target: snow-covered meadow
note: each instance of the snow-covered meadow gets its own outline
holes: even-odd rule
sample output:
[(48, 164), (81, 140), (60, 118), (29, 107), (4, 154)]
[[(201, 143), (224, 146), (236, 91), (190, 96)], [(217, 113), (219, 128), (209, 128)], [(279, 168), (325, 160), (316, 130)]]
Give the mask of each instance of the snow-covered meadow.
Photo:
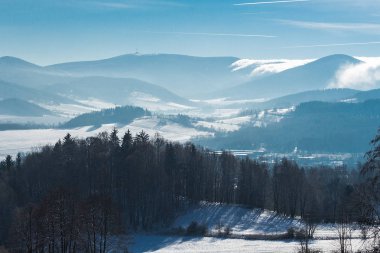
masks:
[[(249, 209), (241, 206), (203, 202), (191, 208), (179, 216), (172, 224), (172, 228), (182, 227), (186, 228), (191, 222), (195, 221), (208, 227), (209, 234), (215, 234), (220, 227), (227, 227), (231, 228), (231, 236), (227, 238), (223, 238), (214, 236), (198, 237), (190, 236), (179, 236), (164, 232), (150, 233), (140, 233), (113, 238), (110, 247), (110, 252), (119, 252), (126, 247), (133, 253), (153, 252), (162, 253), (216, 253), (220, 252), (227, 253), (245, 252), (266, 253), (273, 253), (277, 252), (292, 253), (298, 252), (300, 248), (300, 242), (292, 239), (273, 239), (269, 240), (257, 239), (243, 239), (244, 237), (251, 238), (255, 235), (263, 237), (273, 235), (281, 235), (286, 233), (289, 228), (300, 228), (303, 226), (301, 221), (297, 218), (293, 219), (282, 215), (278, 215), (274, 212), (260, 209)], [(339, 243), (337, 230), (334, 224), (324, 224), (318, 226), (314, 235), (314, 239), (311, 243), (311, 248), (320, 250), (323, 252), (332, 252), (339, 249)], [(361, 239), (361, 230), (353, 224), (352, 229), (352, 239), (350, 243), (353, 252), (364, 249), (370, 245), (370, 240), (366, 241)]]
[[(130, 252), (137, 253), (149, 252), (164, 253), (217, 253), (221, 252), (226, 253), (275, 253), (279, 252), (284, 253), (296, 253), (300, 249), (300, 245), (298, 241), (290, 240), (282, 240), (278, 241), (266, 240), (255, 240), (233, 239), (214, 238), (210, 237), (199, 238), (191, 237), (181, 237), (139, 234), (133, 237), (131, 246), (129, 248)], [(323, 252), (332, 252), (338, 250), (339, 245), (337, 240), (327, 239), (329, 240), (316, 240), (311, 243), (311, 248), (320, 250)], [(351, 242), (353, 251), (364, 249), (366, 243), (359, 239), (353, 239)], [(114, 253), (118, 251), (110, 251)]]

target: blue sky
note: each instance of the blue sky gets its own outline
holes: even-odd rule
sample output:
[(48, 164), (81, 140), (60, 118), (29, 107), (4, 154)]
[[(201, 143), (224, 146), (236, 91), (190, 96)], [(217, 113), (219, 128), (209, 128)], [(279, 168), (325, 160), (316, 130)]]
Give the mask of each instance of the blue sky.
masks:
[(336, 53), (343, 53), (358, 56), (380, 56), (380, 0), (237, 0), (58, 0), (0, 0), (0, 55), (10, 55), (23, 58), (42, 65), (68, 61), (99, 59), (137, 51), (141, 53), (173, 53), (203, 56), (235, 56), (245, 58), (267, 59), (276, 58), (314, 58)]

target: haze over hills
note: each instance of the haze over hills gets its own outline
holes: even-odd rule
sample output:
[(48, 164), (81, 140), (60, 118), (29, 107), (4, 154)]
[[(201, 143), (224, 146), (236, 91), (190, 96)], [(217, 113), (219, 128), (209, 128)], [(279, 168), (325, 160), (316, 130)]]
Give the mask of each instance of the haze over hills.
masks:
[(68, 75), (63, 75), (54, 71), (51, 71), (43, 67), (37, 65), (15, 57), (5, 56), (0, 58), (0, 79), (9, 82), (14, 83), (31, 88), (43, 88), (46, 86), (51, 85), (57, 82), (60, 82), (71, 79)]
[(95, 98), (110, 103), (122, 105), (130, 104), (135, 105), (142, 104), (143, 107), (145, 102), (148, 108), (150, 103), (168, 103), (184, 105), (189, 105), (193, 103), (159, 86), (136, 79), (126, 78), (115, 78), (95, 76), (90, 77), (86, 77), (76, 78), (69, 82), (65, 83), (61, 83), (45, 88), (53, 93), (64, 95), (64, 96), (76, 99), (88, 99)]
[(36, 89), (31, 88), (16, 84), (0, 80), (0, 88), (1, 92), (0, 95), (0, 99), (16, 98), (24, 100), (47, 104), (51, 104), (68, 103), (75, 104), (75, 101), (65, 97), (63, 97), (54, 93), (51, 93), (44, 90)]
[(231, 66), (239, 58), (229, 57), (199, 57), (169, 54), (144, 55), (134, 54), (128, 54), (103, 60), (66, 63), (48, 66), (46, 69), (77, 76), (88, 76), (92, 75), (114, 77), (134, 78), (159, 85), (175, 93), (184, 97), (191, 98), (209, 92), (213, 92), (222, 88), (227, 88), (243, 82), (249, 79), (247, 70), (237, 71), (232, 71)]
[(350, 56), (344, 55), (331, 55), (301, 66), (289, 69), (282, 72), (258, 79), (253, 80), (216, 93), (210, 94), (211, 97), (226, 97), (232, 99), (249, 99), (272, 98), (278, 97), (311, 90), (323, 89), (327, 88), (330, 83), (334, 78), (338, 70), (343, 66), (349, 64), (358, 64), (360, 61)]
[(357, 64), (361, 62), (353, 57), (342, 55), (331, 55), (307, 64), (262, 76), (250, 76), (252, 69), (259, 67), (259, 63), (248, 68), (234, 69), (232, 65), (240, 59), (232, 57), (198, 57), (166, 54), (148, 55), (129, 54), (102, 60), (66, 63), (59, 64), (43, 67), (12, 57), (0, 57), (0, 80), (14, 83), (18, 85), (41, 90), (47, 90), (51, 93), (80, 98), (94, 98), (117, 104), (133, 103), (137, 93), (143, 94), (154, 97), (166, 102), (172, 102), (187, 105), (192, 104), (181, 97), (200, 99), (206, 95), (211, 98), (250, 99), (274, 98), (296, 93), (327, 88), (339, 69), (347, 64)]
[(270, 109), (271, 108), (285, 108), (295, 106), (302, 103), (311, 101), (334, 102), (338, 102), (343, 100), (347, 100), (357, 96), (362, 93), (357, 90), (351, 89), (322, 89), (320, 90), (316, 90), (306, 91), (272, 99), (261, 103), (251, 103), (252, 108)]

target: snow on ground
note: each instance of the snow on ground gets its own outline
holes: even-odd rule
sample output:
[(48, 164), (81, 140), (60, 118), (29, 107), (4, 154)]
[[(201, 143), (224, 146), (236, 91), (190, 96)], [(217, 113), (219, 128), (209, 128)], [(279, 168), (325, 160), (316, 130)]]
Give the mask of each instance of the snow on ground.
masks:
[(232, 229), (233, 234), (245, 235), (282, 234), (286, 233), (288, 228), (295, 227), (299, 227), (300, 223), (298, 219), (292, 219), (282, 215), (278, 215), (274, 212), (258, 209), (250, 209), (237, 205), (232, 205), (213, 203), (201, 203), (201, 204), (191, 209), (181, 216), (177, 218), (172, 227), (183, 227), (185, 228), (193, 221), (206, 225), (211, 231), (216, 231), (218, 226), (228, 227)]
[(120, 129), (120, 133), (121, 131), (129, 129), (133, 132), (138, 132), (142, 130), (146, 131), (149, 135), (153, 137), (156, 132), (165, 138), (174, 141), (185, 142), (190, 140), (191, 138), (199, 136), (211, 136), (212, 134), (208, 132), (204, 131), (200, 131), (194, 128), (185, 127), (175, 123), (171, 123), (162, 125), (160, 119), (155, 116), (151, 117), (145, 117), (134, 120), (132, 123)]
[(227, 132), (236, 131), (240, 129), (240, 126), (235, 124), (228, 124), (220, 122), (206, 121), (199, 121), (194, 124), (194, 125), (198, 127), (208, 128), (209, 129), (217, 131)]
[(82, 104), (84, 104), (89, 106), (98, 110), (110, 108), (115, 108), (113, 107), (118, 106), (116, 104), (108, 102), (99, 99), (93, 98), (89, 98), (91, 99), (83, 100), (77, 100)]
[(128, 125), (122, 126), (118, 126), (114, 124), (107, 124), (97, 128), (89, 126), (72, 129), (50, 129), (14, 130), (0, 131), (0, 159), (2, 159), (8, 154), (15, 156), (19, 152), (28, 152), (34, 149), (36, 149), (47, 144), (53, 144), (68, 133), (69, 133), (74, 137), (83, 138), (96, 135), (101, 132), (106, 131), (111, 131), (116, 126), (119, 130), (120, 138), (129, 129), (134, 135), (142, 130), (146, 132), (152, 137), (157, 133), (166, 138), (173, 141), (185, 142), (196, 136), (210, 136), (211, 133), (204, 131), (199, 131), (194, 128), (189, 128), (173, 123), (161, 125), (158, 117), (144, 117), (137, 119)]
[[(270, 253), (280, 252), (283, 253), (296, 253), (300, 247), (299, 241), (295, 240), (253, 240), (230, 238), (178, 236), (171, 235), (149, 234), (138, 233), (131, 236), (128, 240), (122, 239), (130, 251), (134, 253), (150, 252), (163, 253), (232, 253), (241, 252)], [(206, 225), (213, 233), (220, 225), (232, 228), (232, 235), (273, 235), (286, 233), (287, 229), (301, 227), (302, 224), (298, 218), (293, 219), (282, 215), (278, 215), (274, 212), (265, 210), (255, 209), (250, 209), (237, 205), (232, 205), (202, 202), (186, 211), (177, 218), (172, 225), (173, 228), (181, 227), (185, 228), (193, 221)], [(315, 239), (311, 243), (311, 248), (329, 252), (337, 250), (339, 246), (337, 237), (336, 228), (331, 224), (325, 224), (318, 227), (315, 233)], [(351, 243), (354, 252), (360, 249), (364, 249), (371, 241), (363, 241), (360, 237), (360, 231), (357, 229), (353, 231)], [(114, 252), (123, 247), (113, 247)]]
[(189, 106), (173, 102), (169, 102), (163, 101), (159, 98), (155, 97), (150, 94), (148, 94), (140, 92), (132, 92), (128, 98), (129, 104), (131, 104), (135, 106), (138, 106), (151, 111), (170, 113), (182, 113), (195, 109), (194, 107)]
[(41, 106), (47, 109), (60, 116), (68, 119), (79, 115), (82, 114), (98, 110), (101, 110), (91, 106), (82, 104), (56, 104), (52, 105), (48, 104), (38, 104)]
[(251, 116), (242, 116), (240, 117), (235, 117), (221, 120), (217, 121), (223, 123), (228, 124), (234, 124), (239, 125), (249, 123), (251, 119)]
[[(151, 252), (162, 253), (244, 253), (296, 253), (300, 247), (299, 241), (289, 240), (281, 240), (277, 241), (263, 240), (226, 239), (220, 238), (203, 237), (205, 238), (167, 236), (138, 234), (133, 238), (132, 243), (128, 248), (130, 252), (135, 253)], [(315, 249), (319, 249), (325, 252), (331, 252), (338, 249), (339, 245), (337, 240), (316, 240), (311, 243), (311, 248)], [(365, 242), (359, 239), (353, 239), (351, 242), (354, 252), (365, 247)], [(114, 253), (119, 251), (110, 251)]]
[(218, 98), (214, 99), (204, 100), (200, 100), (192, 99), (191, 101), (208, 105), (216, 106), (220, 107), (227, 106), (243, 104), (252, 103), (257, 103), (264, 102), (268, 99), (256, 99), (238, 100), (231, 100), (227, 98)]
[(235, 131), (239, 130), (243, 125), (248, 124), (251, 120), (251, 116), (240, 116), (236, 117), (231, 117), (223, 119), (200, 120), (194, 124), (195, 126), (207, 128), (212, 129), (218, 131), (228, 132)]
[[(278, 252), (285, 253), (294, 253), (298, 251), (300, 247), (299, 241), (286, 240), (280, 241), (250, 240), (234, 239), (208, 238), (194, 238), (154, 236), (139, 235), (135, 237), (134, 244), (130, 247), (130, 251), (134, 253), (146, 252), (169, 253), (199, 253), (203, 252), (208, 253), (216, 253), (220, 252), (227, 253), (247, 252), (264, 253), (274, 253)], [(331, 252), (338, 249), (339, 246), (337, 240), (316, 240), (311, 243), (311, 248), (321, 250), (324, 252)], [(365, 242), (359, 239), (351, 240), (352, 248), (354, 252), (365, 247)]]

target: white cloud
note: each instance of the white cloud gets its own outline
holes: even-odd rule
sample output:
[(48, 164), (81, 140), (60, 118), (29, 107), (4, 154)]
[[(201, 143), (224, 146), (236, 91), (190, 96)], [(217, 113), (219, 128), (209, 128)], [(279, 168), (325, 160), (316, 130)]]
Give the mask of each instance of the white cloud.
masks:
[(263, 75), (276, 73), (284, 71), (288, 69), (304, 65), (313, 61), (313, 59), (304, 59), (300, 60), (282, 59), (261, 60), (249, 59), (242, 59), (235, 62), (231, 65), (232, 70), (237, 71), (243, 69), (248, 68), (252, 69), (251, 76), (255, 77)]
[[(380, 88), (380, 57), (354, 57), (363, 62), (356, 64), (348, 64), (341, 67), (337, 72), (334, 79), (330, 83), (327, 88), (349, 88), (361, 90), (366, 90)], [(264, 60), (250, 59), (240, 59), (232, 64), (231, 67), (232, 71), (237, 71), (245, 69), (250, 70), (250, 75), (253, 77), (257, 77), (265, 75), (278, 73), (286, 70), (307, 64), (315, 60), (315, 59), (269, 59)]]
[(234, 4), (236, 6), (244, 6), (257, 5), (270, 4), (274, 4), (289, 3), (304, 2), (308, 2), (311, 0), (281, 0), (277, 1), (268, 1), (254, 2), (250, 2)]
[(337, 72), (334, 80), (330, 83), (329, 88), (349, 88), (363, 90), (367, 90), (376, 88), (380, 88), (380, 57), (355, 57), (364, 62), (357, 64), (349, 64), (344, 66)]
[(340, 23), (318, 22), (309, 22), (305, 21), (287, 20), (280, 20), (281, 23), (293, 26), (309, 29), (331, 31), (342, 31), (359, 32), (364, 33), (362, 32), (371, 33), (379, 33), (380, 28), (380, 24), (374, 23)]

